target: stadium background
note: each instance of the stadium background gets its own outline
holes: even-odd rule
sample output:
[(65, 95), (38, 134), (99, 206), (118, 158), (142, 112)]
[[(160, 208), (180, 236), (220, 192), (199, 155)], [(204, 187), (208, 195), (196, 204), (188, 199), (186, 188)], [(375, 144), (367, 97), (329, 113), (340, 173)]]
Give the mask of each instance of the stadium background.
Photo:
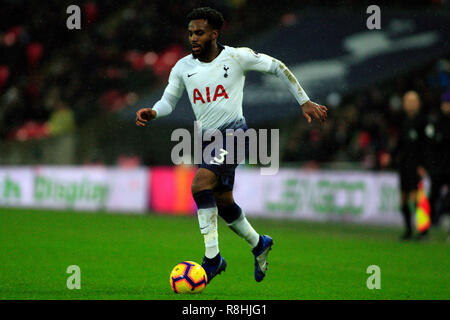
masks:
[[(236, 197), (257, 227), (277, 238), (278, 252), (274, 249), (273, 274), (259, 289), (251, 281), (251, 265), (246, 246), (222, 225), (219, 230), (223, 250), (234, 264), (247, 261), (241, 269), (236, 267), (199, 297), (206, 299), (448, 299), (450, 283), (446, 220), (436, 227), (426, 243), (400, 243), (396, 240), (401, 231), (397, 169), (389, 155), (396, 149), (398, 130), (402, 118), (401, 97), (407, 89), (419, 92), (426, 115), (438, 114), (441, 94), (450, 87), (449, 4), (445, 1), (418, 1), (409, 3), (406, 9), (400, 1), (380, 2), (382, 30), (367, 30), (367, 3), (356, 1), (269, 1), (232, 0), (211, 2), (189, 1), (49, 1), (43, 2), (3, 1), (0, 25), (0, 216), (2, 256), (0, 299), (114, 299), (173, 299), (167, 280), (171, 267), (180, 260), (201, 260), (202, 246), (189, 187), (196, 167), (189, 165), (173, 166), (169, 156), (174, 145), (169, 136), (176, 127), (192, 130), (193, 115), (185, 93), (174, 113), (144, 129), (134, 126), (135, 111), (142, 106), (150, 106), (159, 99), (173, 64), (189, 52), (185, 28), (185, 15), (195, 6), (210, 5), (222, 11), (227, 22), (219, 42), (232, 46), (247, 46), (280, 59), (294, 72), (313, 100), (329, 106), (329, 118), (324, 126), (306, 124), (289, 92), (268, 75), (248, 74), (244, 94), (244, 115), (252, 128), (280, 128), (280, 173), (271, 177), (261, 177), (257, 167), (243, 165), (237, 172)], [(89, 279), (78, 293), (65, 288), (65, 267), (78, 263)], [(368, 290), (365, 284), (367, 266), (378, 263), (388, 276), (382, 291)], [(81, 6), (82, 30), (67, 30), (67, 7), (73, 3)], [(286, 270), (297, 270), (303, 274), (301, 287), (291, 286)], [(291, 246), (297, 242), (302, 247), (296, 255)], [(28, 274), (29, 268), (36, 268), (36, 273)]]

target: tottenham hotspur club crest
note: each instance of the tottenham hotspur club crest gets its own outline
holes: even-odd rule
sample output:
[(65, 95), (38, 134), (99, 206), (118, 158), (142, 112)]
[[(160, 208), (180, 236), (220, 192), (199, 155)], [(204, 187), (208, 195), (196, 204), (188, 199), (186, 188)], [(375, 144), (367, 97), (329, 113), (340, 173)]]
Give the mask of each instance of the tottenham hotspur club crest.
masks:
[(225, 64), (223, 70), (224, 68), (225, 72), (224, 77), (227, 78), (228, 76), (227, 71), (228, 73), (229, 66), (228, 68)]

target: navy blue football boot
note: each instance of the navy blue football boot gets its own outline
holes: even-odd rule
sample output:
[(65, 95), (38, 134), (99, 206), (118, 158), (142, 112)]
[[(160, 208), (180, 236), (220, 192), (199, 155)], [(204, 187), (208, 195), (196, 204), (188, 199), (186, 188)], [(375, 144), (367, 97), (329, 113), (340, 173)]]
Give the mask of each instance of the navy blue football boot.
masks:
[(260, 238), (261, 244), (254, 248), (252, 252), (255, 258), (255, 274), (254, 274), (256, 282), (260, 282), (264, 279), (267, 268), (268, 263), (267, 262), (267, 256), (273, 245), (273, 241), (271, 237), (263, 234)]
[(223, 271), (225, 271), (227, 264), (224, 258), (219, 254), (220, 259), (218, 264), (213, 265), (209, 263), (208, 264), (208, 260), (205, 256), (202, 263), (202, 267), (203, 267), (206, 273), (207, 277), (207, 283), (209, 284), (214, 277), (219, 274)]

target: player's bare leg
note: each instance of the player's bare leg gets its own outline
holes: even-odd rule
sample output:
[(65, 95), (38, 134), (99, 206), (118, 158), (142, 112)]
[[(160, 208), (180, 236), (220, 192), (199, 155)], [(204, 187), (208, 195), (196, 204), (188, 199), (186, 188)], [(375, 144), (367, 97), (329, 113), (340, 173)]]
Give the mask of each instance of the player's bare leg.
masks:
[(194, 177), (191, 188), (192, 194), (198, 209), (198, 217), (201, 234), (204, 236), (205, 250), (205, 256), (202, 265), (206, 272), (208, 283), (218, 274), (225, 270), (226, 266), (225, 260), (221, 256), (219, 252), (217, 222), (218, 209), (215, 201), (213, 189), (218, 185), (218, 179), (216, 174), (209, 170), (204, 168), (200, 168)]
[(216, 187), (218, 182), (218, 178), (215, 173), (207, 169), (203, 168), (199, 168), (196, 174), (193, 179), (191, 187), (192, 194), (205, 190), (212, 190)]
[(232, 230), (242, 238), (245, 239), (252, 249), (252, 252), (255, 258), (255, 280), (258, 282), (262, 281), (265, 276), (267, 268), (267, 256), (273, 244), (272, 238), (266, 235), (259, 235), (254, 229), (245, 217), (245, 214), (239, 206), (235, 203), (232, 191), (221, 191), (223, 192), (216, 191), (214, 194), (218, 209), (218, 213), (227, 223), (231, 230)]

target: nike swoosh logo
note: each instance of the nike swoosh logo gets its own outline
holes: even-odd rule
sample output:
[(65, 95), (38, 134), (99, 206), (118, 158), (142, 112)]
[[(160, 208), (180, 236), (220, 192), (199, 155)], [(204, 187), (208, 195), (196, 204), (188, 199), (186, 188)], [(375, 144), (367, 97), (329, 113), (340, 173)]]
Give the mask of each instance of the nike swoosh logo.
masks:
[(194, 74), (188, 74), (187, 77), (190, 77), (196, 74), (197, 73), (192, 73)]

